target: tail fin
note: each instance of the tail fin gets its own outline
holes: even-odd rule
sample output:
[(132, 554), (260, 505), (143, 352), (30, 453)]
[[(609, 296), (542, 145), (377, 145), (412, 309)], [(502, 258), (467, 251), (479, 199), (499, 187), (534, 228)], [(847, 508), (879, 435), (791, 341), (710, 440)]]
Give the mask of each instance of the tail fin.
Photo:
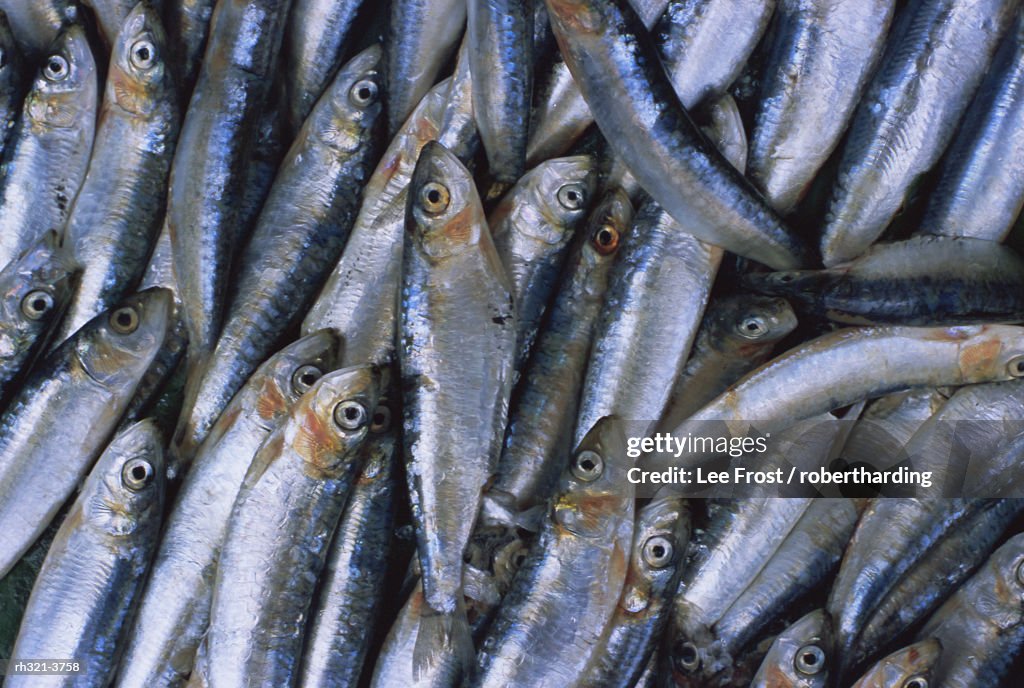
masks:
[(475, 651), (470, 630), (464, 601), (460, 593), (455, 611), (451, 613), (438, 612), (425, 604), (420, 620), (413, 652), (413, 677), (418, 682), (444, 664), (455, 667), (458, 673), (467, 677), (475, 664)]

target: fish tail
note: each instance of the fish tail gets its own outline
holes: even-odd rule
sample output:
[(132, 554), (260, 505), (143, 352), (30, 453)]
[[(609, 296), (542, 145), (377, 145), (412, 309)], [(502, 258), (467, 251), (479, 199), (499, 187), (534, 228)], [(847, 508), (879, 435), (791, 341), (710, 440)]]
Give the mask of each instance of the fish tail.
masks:
[(449, 613), (439, 612), (425, 605), (420, 620), (413, 652), (413, 675), (416, 680), (420, 680), (447, 655), (451, 656), (463, 674), (467, 674), (475, 660), (475, 652), (469, 627), (464, 601), (460, 593), (455, 611)]

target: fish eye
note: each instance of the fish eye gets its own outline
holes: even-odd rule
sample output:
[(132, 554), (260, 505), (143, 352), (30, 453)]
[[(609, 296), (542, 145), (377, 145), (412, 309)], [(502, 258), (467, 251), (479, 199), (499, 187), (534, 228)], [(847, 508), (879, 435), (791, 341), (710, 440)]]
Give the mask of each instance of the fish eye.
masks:
[(66, 59), (58, 53), (47, 58), (46, 62), (43, 69), (43, 74), (46, 79), (50, 81), (56, 82), (64, 80), (69, 75), (69, 65)]
[(603, 472), (604, 466), (604, 462), (602, 458), (598, 453), (591, 450), (582, 450), (574, 458), (571, 468), (572, 474), (578, 479), (584, 482), (591, 482), (600, 477)]
[(122, 481), (125, 487), (133, 491), (138, 491), (146, 487), (152, 482), (154, 475), (154, 471), (152, 465), (148, 462), (142, 459), (131, 459), (125, 463), (122, 469)]
[(305, 365), (298, 368), (293, 374), (291, 381), (293, 388), (298, 394), (302, 394), (309, 390), (318, 379), (324, 374), (319, 368), (313, 365)]
[(701, 667), (701, 657), (695, 644), (688, 641), (677, 643), (674, 654), (673, 661), (677, 668), (687, 673), (694, 673)]
[(825, 652), (817, 645), (810, 644), (801, 647), (797, 653), (794, 661), (794, 665), (797, 671), (806, 675), (815, 675), (821, 672), (825, 667)]
[(386, 404), (382, 403), (375, 408), (371, 421), (370, 431), (374, 433), (380, 433), (385, 432), (390, 429), (392, 416), (390, 408)]
[(577, 183), (572, 183), (564, 185), (558, 189), (556, 196), (561, 206), (568, 210), (578, 210), (585, 206), (586, 198), (586, 193), (583, 186)]
[(130, 60), (133, 66), (139, 69), (149, 69), (155, 64), (157, 52), (153, 43), (148, 40), (143, 39), (135, 42), (131, 47), (130, 52)]
[(1016, 378), (1024, 376), (1024, 356), (1017, 356), (1010, 360), (1007, 365), (1007, 371), (1010, 376)]
[(673, 557), (674, 547), (672, 541), (667, 537), (658, 535), (650, 537), (644, 544), (642, 550), (642, 555), (645, 562), (650, 566), (654, 568), (662, 568), (668, 565), (671, 561)]
[(436, 182), (429, 182), (422, 187), (419, 194), (419, 202), (421, 207), (428, 213), (432, 215), (437, 215), (445, 211), (448, 207), (450, 203), (450, 194), (448, 188), (441, 184)]
[(32, 320), (37, 320), (43, 317), (53, 309), (54, 305), (54, 300), (51, 294), (43, 290), (34, 290), (26, 295), (21, 302), (21, 312), (28, 318)]
[(364, 406), (359, 402), (352, 400), (347, 400), (339, 403), (335, 406), (333, 413), (333, 417), (336, 424), (342, 429), (353, 431), (362, 428), (369, 420), (368, 414)]
[(1020, 561), (1016, 568), (1015, 575), (1018, 583), (1024, 586), (1024, 560)]
[(353, 105), (357, 107), (364, 108), (376, 102), (379, 90), (376, 82), (370, 79), (361, 79), (352, 86), (349, 92), (349, 98)]
[(758, 316), (746, 316), (740, 323), (738, 329), (739, 334), (744, 337), (750, 339), (757, 339), (768, 333), (768, 327), (764, 320)]
[(602, 224), (595, 232), (592, 239), (595, 249), (602, 255), (608, 255), (614, 252), (618, 248), (620, 237), (618, 230), (610, 224)]
[(903, 683), (901, 688), (928, 688), (929, 683), (926, 677), (918, 675), (911, 677)]
[(116, 310), (110, 317), (109, 322), (114, 331), (120, 334), (131, 334), (136, 330), (139, 324), (139, 316), (135, 309), (131, 307), (123, 307)]

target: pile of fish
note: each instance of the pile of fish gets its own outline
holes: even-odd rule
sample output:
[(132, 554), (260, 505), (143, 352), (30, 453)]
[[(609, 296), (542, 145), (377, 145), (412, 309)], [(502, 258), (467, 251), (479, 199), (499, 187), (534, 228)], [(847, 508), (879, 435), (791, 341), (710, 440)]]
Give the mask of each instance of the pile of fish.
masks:
[[(1024, 267), (1013, 231), (1024, 204), (1024, 7), (1016, 0), (108, 0), (0, 0), (0, 649), (6, 686), (498, 688), (624, 687), (975, 688), (1021, 685), (1024, 641)], [(930, 490), (788, 484), (696, 493), (635, 478), (709, 468), (832, 475), (928, 473)], [(646, 438), (699, 436), (709, 424), (763, 447), (717, 458), (694, 451), (634, 451)]]

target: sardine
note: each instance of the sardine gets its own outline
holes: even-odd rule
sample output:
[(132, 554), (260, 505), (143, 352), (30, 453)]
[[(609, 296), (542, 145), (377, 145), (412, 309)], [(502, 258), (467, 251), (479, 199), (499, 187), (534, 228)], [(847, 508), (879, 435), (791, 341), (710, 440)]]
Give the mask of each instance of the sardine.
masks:
[(826, 269), (745, 275), (746, 284), (757, 291), (787, 297), (803, 309), (839, 322), (855, 324), (891, 324), (925, 326), (966, 325), (993, 322), (1018, 322), (1024, 319), (1024, 261), (1016, 252), (993, 241), (969, 238), (922, 236), (899, 242), (877, 245), (851, 262)]
[(766, 360), (777, 343), (791, 333), (798, 323), (788, 302), (783, 299), (738, 295), (711, 302), (696, 336), (692, 354), (673, 386), (660, 426), (670, 430)]
[(198, 80), (183, 122), (173, 164), (167, 203), (167, 216), (172, 245), (173, 263), (189, 337), (189, 359), (195, 364), (205, 359), (213, 350), (221, 326), (233, 249), (239, 238), (238, 224), (247, 166), (261, 109), (267, 101), (271, 72), (277, 57), (290, 0), (225, 0), (218, 3), (211, 21), (209, 38)]
[[(605, 417), (588, 432), (571, 457), (556, 496), (552, 500), (550, 514), (481, 645), (476, 670), (469, 680), (469, 687), (521, 685), (526, 686), (572, 685), (598, 653), (601, 634), (616, 610), (626, 579), (634, 526), (634, 490), (626, 475), (633, 461), (627, 458), (621, 424), (615, 417)], [(601, 585), (594, 586), (593, 571), (601, 571)]]
[(85, 176), (94, 137), (97, 108), (97, 86), (96, 67), (82, 26), (72, 26), (63, 33), (53, 45), (26, 97), (12, 143), (6, 152), (5, 173), (0, 181), (0, 266), (6, 266), (37, 241), (46, 231), (63, 229), (73, 202)]
[(690, 515), (686, 504), (678, 498), (670, 497), (652, 501), (637, 511), (635, 529), (627, 574), (619, 602), (606, 628), (593, 661), (575, 685), (597, 688), (631, 688), (642, 675), (669, 620), (672, 598), (682, 570), (685, 549), (690, 537)]
[(1017, 4), (1014, 0), (912, 0), (895, 21), (878, 72), (871, 81), (852, 118), (826, 215), (821, 243), (822, 258), (826, 266), (834, 266), (860, 256), (883, 231), (902, 206), (916, 180), (933, 166), (954, 134), (956, 126), (986, 70), (1000, 38), (1012, 22)]
[(473, 95), (474, 114), (489, 164), (489, 173), (496, 182), (513, 184), (525, 171), (531, 100), (533, 88), (533, 21), (532, 0), (470, 0), (467, 4), (467, 28), (469, 40), (469, 63), (474, 84)]
[(1020, 601), (1024, 595), (1024, 535), (1016, 535), (996, 550), (981, 569), (963, 586), (931, 617), (918, 634), (919, 639), (935, 638), (941, 643), (942, 653), (932, 669), (935, 684), (952, 688), (1001, 685), (1008, 675), (1012, 662), (1024, 645), (1024, 610)]
[(158, 541), (164, 494), (162, 438), (154, 422), (145, 419), (115, 437), (96, 462), (50, 546), (27, 605), (12, 656), (21, 662), (58, 658), (82, 663), (80, 675), (7, 675), (4, 686), (94, 686), (98, 688), (109, 685), (118, 657), (119, 640), (123, 637)]
[(801, 0), (779, 0), (767, 55), (762, 67), (765, 76), (752, 122), (750, 177), (771, 205), (781, 214), (788, 215), (803, 197), (814, 177), (836, 146), (881, 55), (896, 3), (892, 0), (870, 0), (858, 2)]
[(828, 688), (831, 668), (834, 661), (831, 621), (825, 609), (817, 609), (802, 617), (777, 636), (771, 646), (749, 688)]
[(805, 248), (800, 240), (784, 226), (749, 183), (709, 143), (689, 117), (660, 65), (656, 50), (636, 13), (622, 0), (601, 4), (591, 0), (547, 0), (551, 22), (563, 55), (598, 124), (616, 155), (621, 158), (644, 188), (688, 232), (701, 239), (779, 269), (795, 268), (805, 261)]
[(109, 308), (137, 285), (158, 235), (165, 210), (167, 181), (180, 123), (177, 97), (163, 29), (152, 5), (140, 2), (127, 16), (114, 41), (95, 141), (88, 171), (69, 214), (64, 240), (82, 270), (73, 299), (55, 340), (60, 343), (98, 313)]
[(217, 562), (224, 543), (233, 504), (255, 454), (265, 439), (273, 432), (303, 394), (334, 365), (337, 343), (329, 332), (318, 332), (296, 341), (271, 358), (256, 371), (229, 404), (203, 443), (170, 511), (159, 548), (124, 653), (117, 685), (121, 688), (149, 688), (181, 686), (192, 669), (196, 650), (209, 622), (211, 600)]
[(42, 360), (11, 402), (0, 421), (0, 530), (6, 534), (0, 547), (0, 579), (38, 537), (87, 472), (115, 428), (138, 383), (163, 341), (172, 300), (169, 292), (156, 288), (127, 298), (120, 305), (96, 317), (67, 342)]
[(375, 163), (382, 109), (379, 97), (379, 46), (360, 53), (342, 68), (313, 111), (282, 164), (254, 232), (242, 254), (235, 272), (235, 295), (230, 304), (217, 346), (202, 367), (191, 370), (179, 422), (174, 437), (175, 471), (180, 474), (227, 403), (256, 367), (280, 344), (283, 336), (295, 326), (338, 258), (356, 215), (360, 191)]
[(396, 445), (389, 406), (383, 402), (375, 410), (368, 439), (362, 450), (365, 455), (363, 469), (349, 499), (330, 548), (307, 633), (299, 683), (305, 688), (320, 688), (357, 685), (370, 644), (371, 636), (385, 600), (385, 572), (387, 568), (395, 506), (395, 475)]
[(162, 0), (164, 20), (170, 52), (174, 55), (179, 81), (179, 93), (183, 105), (187, 104), (198, 77), (210, 30), (210, 24), (216, 0)]
[(920, 231), (930, 234), (963, 236), (1000, 241), (1006, 237), (1024, 205), (1024, 169), (1017, 165), (1017, 152), (1024, 149), (1024, 15), (1018, 12), (1017, 19), (998, 49), (992, 64), (945, 157), (940, 180), (931, 195), (920, 224)]
[(52, 231), (44, 234), (42, 239), (23, 256), (0, 271), (0, 378), (0, 400), (7, 400), (15, 393), (20, 375), (28, 370), (36, 356), (43, 349), (50, 333), (59, 321), (72, 294), (73, 280), (77, 268), (66, 251), (59, 246), (57, 233)]
[(587, 155), (546, 161), (527, 173), (502, 199), (487, 218), (499, 257), (511, 282), (513, 298), (518, 316), (516, 344), (516, 369), (521, 368), (528, 355), (546, 307), (551, 299), (570, 242), (577, 227), (585, 217), (596, 188), (594, 160)]
[(563, 469), (564, 457), (571, 451), (576, 411), (595, 327), (604, 299), (610, 269), (619, 248), (621, 239), (632, 222), (633, 208), (625, 194), (619, 190), (609, 193), (598, 203), (588, 219), (585, 232), (577, 235), (549, 312), (521, 381), (515, 392), (503, 449), (496, 476), (485, 496), (485, 516), (495, 507), (515, 514), (545, 504)]
[(245, 685), (292, 686), (297, 679), (306, 619), (313, 599), (316, 582), (324, 564), (330, 540), (359, 469), (360, 448), (369, 431), (379, 392), (380, 373), (368, 366), (346, 368), (323, 376), (303, 395), (280, 426), (263, 443), (249, 467), (234, 506), (218, 564), (213, 593), (210, 627), (205, 638), (207, 675), (211, 686)]
[(409, 188), (403, 261), (399, 334), (399, 351), (404, 399), (404, 432), (405, 458), (426, 603), (433, 613), (423, 615), (417, 639), (415, 666), (429, 666), (445, 651), (463, 656), (472, 652), (462, 602), (462, 559), (481, 503), (483, 487), (495, 469), (500, 453), (512, 381), (516, 320), (511, 289), (491, 239), (472, 177), (463, 165), (439, 143), (431, 142), (423, 148)]
[(854, 684), (852, 688), (928, 688), (931, 683), (933, 669), (942, 652), (942, 645), (935, 637), (908, 646), (880, 660), (872, 667)]

